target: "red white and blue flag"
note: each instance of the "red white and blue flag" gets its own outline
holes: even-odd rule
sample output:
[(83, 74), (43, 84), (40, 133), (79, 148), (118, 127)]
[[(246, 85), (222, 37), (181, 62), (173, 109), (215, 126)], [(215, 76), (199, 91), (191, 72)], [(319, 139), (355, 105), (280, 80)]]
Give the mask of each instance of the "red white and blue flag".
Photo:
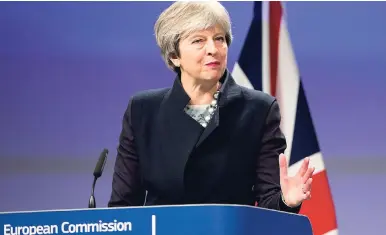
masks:
[(288, 175), (295, 175), (305, 157), (310, 157), (310, 166), (315, 167), (312, 186), (312, 198), (304, 202), (300, 213), (308, 216), (311, 222), (314, 235), (334, 235), (338, 234), (337, 224), (334, 206), (323, 159), (319, 146), (312, 119), (299, 73), (286, 24), (283, 4), (276, 2), (254, 2), (254, 15), (239, 58), (234, 67), (232, 75), (238, 84), (263, 91), (276, 97), (278, 101), (282, 117), (281, 128), (286, 137), (287, 143), (286, 156), (289, 163)]

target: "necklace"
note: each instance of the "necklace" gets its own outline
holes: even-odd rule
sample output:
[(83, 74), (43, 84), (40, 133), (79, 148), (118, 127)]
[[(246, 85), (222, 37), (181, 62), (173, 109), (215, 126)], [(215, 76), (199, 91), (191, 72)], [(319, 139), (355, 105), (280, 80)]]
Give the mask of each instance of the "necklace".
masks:
[(200, 109), (192, 108), (188, 106), (185, 107), (185, 112), (198, 122), (205, 128), (209, 123), (214, 114), (214, 113), (218, 106), (218, 102), (219, 90), (218, 90), (214, 93), (212, 102), (204, 109)]

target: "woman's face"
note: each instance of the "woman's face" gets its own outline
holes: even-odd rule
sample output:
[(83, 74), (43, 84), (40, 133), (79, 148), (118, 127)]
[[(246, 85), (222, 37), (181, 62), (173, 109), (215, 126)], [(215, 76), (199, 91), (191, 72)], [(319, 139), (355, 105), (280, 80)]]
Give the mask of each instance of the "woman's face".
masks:
[(179, 47), (180, 53), (179, 58), (172, 59), (173, 63), (181, 68), (181, 76), (194, 79), (209, 80), (219, 80), (222, 76), (227, 66), (227, 57), (228, 47), (226, 42), (225, 33), (220, 27), (213, 27), (208, 29), (195, 32), (180, 41)]

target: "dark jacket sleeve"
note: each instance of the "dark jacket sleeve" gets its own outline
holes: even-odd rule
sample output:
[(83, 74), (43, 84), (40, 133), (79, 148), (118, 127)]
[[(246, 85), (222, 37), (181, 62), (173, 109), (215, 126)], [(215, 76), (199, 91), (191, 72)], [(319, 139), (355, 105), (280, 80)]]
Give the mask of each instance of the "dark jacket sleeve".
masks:
[(276, 99), (271, 105), (270, 109), (267, 116), (262, 139), (261, 151), (257, 160), (256, 175), (257, 173), (255, 188), (258, 206), (271, 209), (285, 211), (294, 213), (298, 213), (300, 209), (300, 206), (292, 208), (285, 205), (281, 197), (281, 195), (279, 161), (279, 154), (284, 152), (286, 148), (286, 140), (280, 128), (280, 123), (281, 119), (279, 107)]
[(131, 115), (132, 99), (131, 99), (123, 118), (122, 124), (122, 128), (119, 139), (119, 145), (117, 149), (117, 155), (114, 168), (111, 197), (108, 203), (108, 207), (131, 206), (138, 206), (143, 205), (145, 196), (145, 191), (142, 186), (139, 161), (136, 149), (135, 140), (132, 127)]

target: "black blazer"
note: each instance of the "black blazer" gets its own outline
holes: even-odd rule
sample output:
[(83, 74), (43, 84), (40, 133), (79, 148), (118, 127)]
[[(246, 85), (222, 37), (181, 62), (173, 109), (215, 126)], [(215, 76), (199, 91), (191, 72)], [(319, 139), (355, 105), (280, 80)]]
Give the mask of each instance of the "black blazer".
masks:
[(223, 84), (220, 91), (218, 102), (219, 106), (207, 127), (203, 127), (183, 111), (190, 99), (182, 87), (179, 77), (176, 78), (172, 88), (168, 88), (144, 91), (136, 94), (130, 100), (123, 119), (123, 124), (114, 171), (111, 196), (108, 207), (125, 206), (210, 203), (255, 205), (255, 201), (261, 207), (298, 213), (300, 208), (288, 208), (281, 199), (278, 156), (286, 149), (286, 141), (280, 129), (280, 115), (277, 101), (272, 97), (262, 92), (245, 88), (236, 84), (227, 70), (221, 80)]

